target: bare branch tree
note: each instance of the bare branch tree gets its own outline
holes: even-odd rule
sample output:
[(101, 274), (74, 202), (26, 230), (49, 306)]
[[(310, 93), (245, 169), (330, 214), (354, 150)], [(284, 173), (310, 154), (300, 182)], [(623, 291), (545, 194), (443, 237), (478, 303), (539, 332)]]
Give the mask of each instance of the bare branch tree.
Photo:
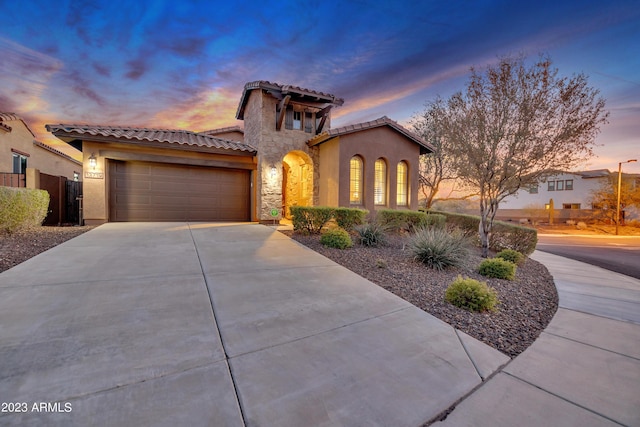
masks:
[(437, 194), (441, 188), (441, 184), (448, 181), (451, 185), (451, 193), (455, 192), (457, 175), (453, 165), (453, 161), (449, 156), (450, 151), (446, 140), (443, 136), (447, 114), (447, 105), (439, 96), (435, 101), (427, 104), (424, 111), (412, 118), (411, 125), (414, 131), (434, 147), (434, 152), (420, 156), (419, 180), (420, 190), (425, 198), (425, 208), (431, 208)]
[(588, 86), (586, 76), (581, 74), (566, 78), (558, 77), (558, 70), (552, 67), (549, 57), (541, 57), (529, 68), (525, 67), (524, 58), (505, 57), (482, 73), (473, 68), (465, 92), (456, 93), (448, 100), (446, 125), (443, 135), (458, 174), (464, 181), (479, 191), (481, 219), (479, 229), (483, 257), (488, 255), (489, 238), (499, 203), (506, 197), (515, 193), (523, 186), (534, 184), (554, 170), (569, 170), (593, 155), (594, 141), (601, 125), (607, 122), (608, 114), (605, 110), (605, 101), (598, 97), (599, 91)]

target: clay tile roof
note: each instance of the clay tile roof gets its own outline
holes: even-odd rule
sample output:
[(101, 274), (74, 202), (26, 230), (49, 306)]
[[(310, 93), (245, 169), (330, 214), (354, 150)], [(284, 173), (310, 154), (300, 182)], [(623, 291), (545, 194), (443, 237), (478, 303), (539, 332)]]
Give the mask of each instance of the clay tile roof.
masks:
[(46, 129), (61, 139), (65, 140), (80, 139), (86, 139), (99, 140), (105, 138), (115, 138), (121, 141), (140, 142), (146, 141), (151, 142), (183, 145), (208, 149), (219, 149), (245, 152), (254, 154), (258, 151), (250, 145), (242, 142), (232, 141), (194, 132), (183, 130), (104, 126), (92, 125), (53, 124), (47, 124)]
[(236, 131), (237, 132), (244, 133), (244, 130), (239, 126), (229, 126), (231, 127), (227, 127), (209, 130), (198, 132), (200, 134), (212, 136), (214, 136), (218, 134), (232, 132)]
[(394, 129), (416, 143), (421, 146), (421, 154), (429, 153), (434, 151), (434, 148), (420, 137), (386, 116), (382, 117), (372, 121), (354, 124), (328, 130), (308, 140), (307, 143), (310, 146), (315, 146), (336, 137), (347, 134), (383, 126), (388, 126)]
[(6, 132), (12, 132), (12, 127), (7, 124), (2, 122), (17, 121), (21, 121), (29, 132), (35, 137), (35, 136), (29, 127), (23, 119), (14, 113), (6, 112), (0, 112), (0, 128)]
[(236, 115), (236, 119), (244, 120), (244, 110), (248, 101), (249, 94), (252, 90), (259, 89), (281, 93), (283, 95), (292, 95), (299, 98), (304, 98), (318, 102), (322, 102), (328, 104), (338, 105), (343, 105), (344, 99), (335, 96), (331, 94), (313, 90), (291, 85), (282, 85), (277, 83), (261, 80), (259, 81), (249, 82), (245, 84)]

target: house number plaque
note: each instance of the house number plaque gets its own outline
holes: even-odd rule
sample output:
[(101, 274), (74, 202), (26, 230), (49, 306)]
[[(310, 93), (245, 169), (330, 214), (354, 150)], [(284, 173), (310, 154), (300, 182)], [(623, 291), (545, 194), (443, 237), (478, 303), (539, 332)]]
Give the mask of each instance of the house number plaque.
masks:
[(104, 179), (104, 173), (102, 172), (93, 172), (87, 171), (84, 173), (84, 177), (90, 179)]

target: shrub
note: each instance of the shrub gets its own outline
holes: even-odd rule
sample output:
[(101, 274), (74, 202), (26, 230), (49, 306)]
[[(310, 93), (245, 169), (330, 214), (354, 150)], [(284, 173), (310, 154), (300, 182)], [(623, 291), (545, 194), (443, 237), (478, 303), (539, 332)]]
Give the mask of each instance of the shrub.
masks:
[[(513, 249), (525, 255), (531, 254), (535, 249), (537, 242), (537, 231), (533, 228), (516, 225), (501, 221), (494, 221), (493, 228), (489, 241), (491, 250), (498, 251), (505, 249)], [(466, 236), (474, 236), (475, 244), (480, 245), (479, 240), (478, 233), (480, 221), (480, 217), (478, 216), (437, 211), (438, 214), (445, 215), (447, 225), (457, 227), (461, 229)]]
[(48, 212), (49, 200), (49, 193), (44, 190), (18, 188), (0, 187), (0, 229), (6, 232), (11, 233), (17, 231), (41, 226)]
[(504, 249), (511, 249), (519, 252), (525, 255), (529, 255), (534, 251), (537, 244), (537, 231), (532, 228), (519, 226), (499, 221), (495, 221), (490, 238), (490, 248), (495, 251), (500, 251)]
[(386, 244), (387, 238), (386, 233), (388, 228), (376, 221), (373, 222), (355, 226), (354, 229), (356, 233), (358, 243), (364, 246), (371, 247), (375, 247)]
[(310, 207), (292, 206), (290, 209), (292, 216), (292, 220), (294, 231), (311, 233), (312, 234), (319, 234), (322, 229), (332, 217), (334, 209), (329, 207)]
[(489, 286), (484, 282), (469, 278), (463, 278), (459, 275), (449, 286), (445, 292), (445, 300), (450, 303), (458, 307), (471, 311), (494, 311), (496, 306), (499, 302), (495, 289)]
[(413, 253), (415, 258), (431, 268), (438, 270), (442, 270), (448, 267), (460, 265), (464, 259), (468, 256), (468, 242), (465, 236), (457, 230), (450, 231), (440, 228), (423, 228), (416, 231), (410, 240), (409, 247)]
[(351, 238), (349, 234), (346, 230), (339, 228), (335, 229), (329, 230), (323, 233), (320, 239), (320, 243), (325, 246), (340, 249), (350, 248), (353, 244)]
[(525, 256), (519, 252), (511, 249), (504, 249), (497, 254), (496, 257), (499, 258), (509, 261), (517, 265), (521, 264), (524, 260)]
[(580, 230), (584, 230), (587, 229), (587, 224), (585, 222), (581, 221), (576, 224), (576, 228)]
[(444, 227), (447, 218), (444, 215), (427, 213), (419, 211), (383, 209), (378, 211), (377, 212), (377, 219), (381, 224), (386, 225), (389, 229), (398, 231), (402, 230), (407, 231), (412, 231), (419, 228), (435, 226), (440, 227)]
[(492, 278), (497, 278), (501, 279), (512, 280), (515, 278), (516, 266), (514, 263), (500, 258), (495, 258), (491, 259), (486, 259), (482, 261), (479, 267), (479, 273), (484, 276)]
[(335, 219), (338, 226), (348, 231), (353, 229), (357, 225), (363, 224), (368, 213), (368, 211), (363, 209), (351, 208), (335, 208), (333, 212), (333, 218)]

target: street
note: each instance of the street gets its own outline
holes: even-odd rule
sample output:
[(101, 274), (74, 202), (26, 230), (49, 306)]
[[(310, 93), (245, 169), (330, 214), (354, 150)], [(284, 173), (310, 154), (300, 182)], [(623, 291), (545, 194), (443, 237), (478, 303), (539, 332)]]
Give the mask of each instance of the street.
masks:
[(537, 249), (544, 252), (558, 255), (583, 262), (640, 279), (640, 236), (591, 236), (539, 234)]

